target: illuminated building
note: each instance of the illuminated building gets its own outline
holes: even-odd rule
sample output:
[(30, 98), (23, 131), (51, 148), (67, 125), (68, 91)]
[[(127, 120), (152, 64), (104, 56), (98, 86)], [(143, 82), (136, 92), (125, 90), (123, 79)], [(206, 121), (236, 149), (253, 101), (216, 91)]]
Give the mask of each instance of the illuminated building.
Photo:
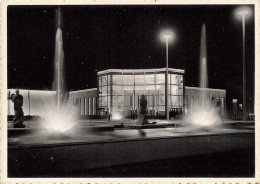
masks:
[[(147, 117), (165, 117), (166, 99), (165, 82), (166, 72), (166, 68), (162, 68), (160, 69), (144, 69), (132, 70), (112, 69), (101, 71), (97, 73), (97, 88), (74, 91), (69, 92), (69, 101), (77, 110), (79, 115), (91, 118), (94, 117), (105, 116), (108, 112), (112, 114), (112, 118), (115, 119), (126, 117), (131, 118), (134, 114), (136, 115), (139, 108), (139, 100), (141, 95), (143, 94), (148, 102), (147, 109)], [(189, 109), (191, 109), (193, 105), (201, 102), (202, 98), (201, 89), (206, 93), (207, 101), (220, 109), (221, 114), (224, 116), (226, 111), (226, 90), (220, 89), (216, 89), (192, 87), (185, 86), (185, 71), (183, 70), (169, 68), (169, 85), (168, 90), (169, 97), (168, 99), (170, 112), (177, 112), (181, 114), (189, 113)], [(25, 115), (40, 115), (40, 109), (43, 99), (47, 97), (55, 98), (55, 91), (25, 90), (20, 90), (20, 92), (24, 98), (24, 103), (23, 107)], [(13, 114), (13, 103), (8, 102), (8, 113), (9, 115)], [(7, 90), (14, 94), (15, 89), (11, 90)]]
[[(98, 72), (98, 84), (99, 98), (98, 107), (105, 109), (109, 112), (113, 114), (119, 114), (125, 117), (130, 116), (137, 112), (139, 105), (139, 100), (141, 95), (145, 95), (148, 104), (147, 107), (147, 112), (148, 116), (165, 116), (166, 102), (166, 91), (165, 86), (166, 80), (166, 68), (160, 69), (150, 69), (128, 70), (112, 69)], [(169, 75), (168, 73), (169, 82), (168, 95), (169, 108), (183, 109), (184, 105), (183, 101), (184, 91), (184, 82), (183, 84), (184, 76), (184, 70), (174, 69), (169, 69)]]

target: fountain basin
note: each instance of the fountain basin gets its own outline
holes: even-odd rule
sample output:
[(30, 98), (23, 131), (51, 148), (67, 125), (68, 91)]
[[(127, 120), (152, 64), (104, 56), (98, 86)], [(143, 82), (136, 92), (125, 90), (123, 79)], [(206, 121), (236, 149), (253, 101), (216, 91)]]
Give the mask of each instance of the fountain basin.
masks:
[[(39, 129), (40, 128), (9, 128), (8, 131), (8, 137), (13, 137), (17, 136), (33, 134), (33, 133), (38, 132), (46, 133), (51, 132), (51, 131)], [(114, 131), (114, 126), (88, 126), (90, 127), (85, 127), (81, 128), (81, 131), (90, 132), (107, 131)]]

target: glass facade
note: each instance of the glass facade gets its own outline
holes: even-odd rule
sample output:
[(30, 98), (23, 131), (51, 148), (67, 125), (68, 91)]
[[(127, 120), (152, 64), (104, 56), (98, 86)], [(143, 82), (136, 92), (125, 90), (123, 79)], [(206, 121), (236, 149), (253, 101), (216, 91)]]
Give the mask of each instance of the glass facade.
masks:
[[(147, 107), (147, 114), (151, 116), (165, 116), (166, 102), (166, 90), (165, 86), (166, 82), (166, 69), (150, 69), (146, 70), (107, 70), (107, 71), (98, 73), (98, 97), (99, 101), (98, 106), (105, 109), (111, 113), (118, 113), (125, 117), (133, 115), (133, 113), (136, 113), (139, 108), (139, 102), (141, 95), (145, 95), (148, 104)], [(184, 87), (183, 80), (184, 70), (179, 70), (169, 69), (168, 76), (168, 95), (169, 111), (173, 108), (183, 109), (184, 105), (183, 103)]]

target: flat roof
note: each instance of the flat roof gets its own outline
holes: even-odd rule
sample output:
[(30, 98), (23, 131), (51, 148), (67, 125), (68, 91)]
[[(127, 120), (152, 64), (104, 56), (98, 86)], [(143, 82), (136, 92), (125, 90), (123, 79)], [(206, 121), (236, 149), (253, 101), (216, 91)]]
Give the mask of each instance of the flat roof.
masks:
[(68, 92), (70, 93), (74, 93), (83, 92), (94, 91), (98, 89), (96, 88), (91, 88), (89, 89), (79, 90), (73, 91)]
[(223, 89), (219, 89), (207, 88), (193, 87), (185, 86), (185, 89), (189, 89), (202, 90), (216, 91), (226, 92), (227, 91)]
[[(166, 68), (156, 68), (154, 69), (111, 69), (100, 71), (97, 73), (99, 75), (109, 73), (141, 73), (148, 72), (146, 73), (151, 72), (162, 72), (166, 71)], [(185, 73), (185, 70), (180, 69), (168, 68), (168, 71), (172, 72), (181, 73)]]

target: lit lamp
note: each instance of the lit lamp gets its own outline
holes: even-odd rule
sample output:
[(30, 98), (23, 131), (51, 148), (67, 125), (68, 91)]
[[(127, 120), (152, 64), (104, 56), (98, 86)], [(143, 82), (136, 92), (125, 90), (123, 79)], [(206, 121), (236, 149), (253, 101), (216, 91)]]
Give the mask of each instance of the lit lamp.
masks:
[(242, 23), (243, 45), (243, 120), (245, 120), (247, 119), (246, 114), (246, 73), (245, 56), (245, 20), (251, 16), (252, 12), (251, 8), (247, 6), (242, 6), (244, 7), (240, 7), (235, 10), (235, 14), (236, 18), (241, 19), (242, 19)]
[(168, 45), (169, 41), (172, 41), (175, 37), (175, 36), (172, 31), (167, 30), (160, 33), (162, 34), (160, 36), (163, 41), (165, 41), (166, 45), (166, 115), (168, 122), (169, 120), (169, 110), (168, 95)]

